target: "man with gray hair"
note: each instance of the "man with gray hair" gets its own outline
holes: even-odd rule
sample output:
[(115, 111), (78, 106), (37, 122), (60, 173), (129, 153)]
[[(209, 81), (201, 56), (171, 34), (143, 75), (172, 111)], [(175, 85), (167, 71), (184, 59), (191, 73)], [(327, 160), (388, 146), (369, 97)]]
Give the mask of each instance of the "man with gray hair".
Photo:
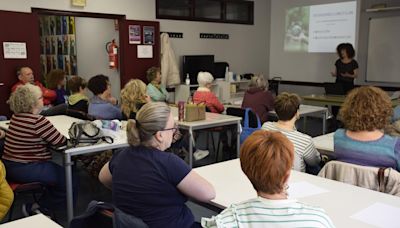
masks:
[(52, 90), (48, 89), (43, 86), (43, 84), (38, 81), (35, 81), (33, 71), (30, 67), (24, 66), (20, 67), (18, 67), (16, 73), (17, 76), (19, 81), (12, 87), (12, 92), (14, 92), (19, 86), (24, 85), (27, 83), (29, 83), (37, 86), (41, 89), (43, 97), (43, 101), (44, 105), (50, 105), (52, 101), (56, 99), (56, 92)]

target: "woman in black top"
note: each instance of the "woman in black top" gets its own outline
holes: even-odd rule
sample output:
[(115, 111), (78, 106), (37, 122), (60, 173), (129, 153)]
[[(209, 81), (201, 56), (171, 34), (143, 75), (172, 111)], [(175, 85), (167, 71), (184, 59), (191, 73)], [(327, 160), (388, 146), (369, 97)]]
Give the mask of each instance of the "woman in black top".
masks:
[(356, 60), (354, 60), (355, 52), (354, 48), (353, 48), (352, 44), (348, 43), (342, 43), (337, 46), (337, 52), (339, 59), (335, 63), (335, 71), (331, 72), (332, 76), (336, 77), (336, 83), (341, 84), (346, 94), (354, 88), (354, 80), (358, 75), (358, 64)]

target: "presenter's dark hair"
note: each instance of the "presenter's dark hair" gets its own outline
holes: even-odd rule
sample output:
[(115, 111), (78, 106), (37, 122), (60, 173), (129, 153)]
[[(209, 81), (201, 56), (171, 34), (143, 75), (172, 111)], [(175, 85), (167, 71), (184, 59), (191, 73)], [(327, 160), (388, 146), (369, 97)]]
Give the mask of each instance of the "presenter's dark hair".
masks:
[(346, 51), (348, 58), (354, 58), (355, 56), (355, 50), (352, 44), (350, 43), (342, 43), (338, 45), (336, 49), (337, 51), (338, 56), (342, 59), (344, 57), (341, 55), (341, 51), (344, 50)]

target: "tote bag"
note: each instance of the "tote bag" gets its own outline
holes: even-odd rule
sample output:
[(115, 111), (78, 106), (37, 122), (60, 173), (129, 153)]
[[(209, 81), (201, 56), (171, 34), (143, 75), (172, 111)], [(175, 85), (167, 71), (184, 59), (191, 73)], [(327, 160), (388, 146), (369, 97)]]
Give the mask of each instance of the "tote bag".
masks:
[(260, 129), (261, 127), (261, 123), (259, 118), (257, 114), (253, 112), (257, 118), (257, 128), (253, 128), (249, 127), (249, 113), (251, 110), (250, 108), (246, 108), (243, 122), (243, 126), (242, 131), (240, 137), (240, 143), (242, 144), (248, 136), (252, 134), (255, 131)]

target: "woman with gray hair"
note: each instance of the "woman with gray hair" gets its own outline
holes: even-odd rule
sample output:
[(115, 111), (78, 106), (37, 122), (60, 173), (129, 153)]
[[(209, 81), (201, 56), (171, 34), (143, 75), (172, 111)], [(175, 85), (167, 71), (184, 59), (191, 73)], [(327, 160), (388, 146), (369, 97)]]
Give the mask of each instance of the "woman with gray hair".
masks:
[(215, 197), (215, 191), (212, 185), (194, 171), (181, 159), (173, 153), (164, 152), (171, 145), (173, 134), (177, 129), (170, 108), (165, 103), (157, 102), (146, 103), (137, 113), (136, 120), (128, 120), (127, 132), (129, 147), (114, 155), (110, 162), (103, 167), (99, 175), (100, 182), (112, 190), (114, 205), (126, 213), (139, 217), (150, 227), (189, 227), (196, 226), (192, 213), (185, 203), (189, 197), (202, 202), (207, 202)]
[(263, 75), (254, 75), (251, 79), (249, 87), (244, 96), (242, 104), (242, 108), (249, 108), (257, 114), (263, 124), (265, 122), (268, 120), (268, 112), (273, 110), (274, 99), (271, 93), (265, 89), (269, 88), (268, 87), (268, 82), (264, 79)]
[(65, 174), (63, 167), (51, 161), (52, 156), (48, 148), (50, 146), (57, 146), (66, 144), (66, 138), (54, 127), (52, 123), (43, 116), (39, 114), (43, 106), (43, 98), (41, 89), (29, 83), (19, 87), (11, 95), (9, 100), (10, 108), (14, 113), (11, 119), (5, 140), (4, 152), (2, 158), (7, 170), (7, 179), (13, 182), (22, 183), (39, 182), (47, 186), (48, 193), (42, 196), (39, 201), (39, 205), (35, 203), (23, 204), (23, 215), (28, 216), (38, 212), (46, 213), (46, 209), (54, 209), (65, 208), (66, 197)]
[(214, 93), (210, 90), (212, 85), (212, 83), (214, 80), (213, 76), (208, 72), (199, 72), (197, 78), (197, 79), (199, 86), (197, 90), (193, 95), (193, 99), (195, 103), (205, 103), (207, 107), (211, 112), (216, 113), (221, 113), (225, 110), (223, 105), (218, 99)]

